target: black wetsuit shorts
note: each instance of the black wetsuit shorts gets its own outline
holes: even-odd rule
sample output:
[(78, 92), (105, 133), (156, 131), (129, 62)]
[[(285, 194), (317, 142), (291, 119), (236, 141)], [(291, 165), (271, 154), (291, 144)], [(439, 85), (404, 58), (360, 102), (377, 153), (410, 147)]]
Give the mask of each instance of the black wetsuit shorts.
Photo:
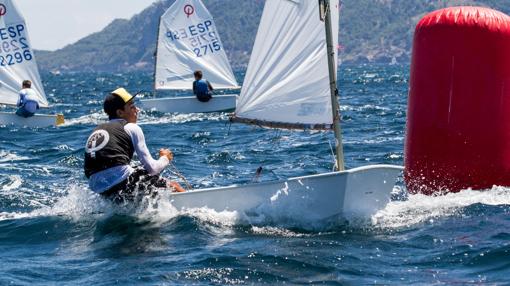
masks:
[(127, 201), (133, 201), (138, 200), (145, 196), (156, 197), (158, 189), (167, 187), (167, 180), (157, 175), (150, 175), (144, 168), (138, 168), (132, 173), (131, 173), (127, 179), (109, 189), (101, 194), (102, 196), (111, 200), (117, 203), (121, 203)]

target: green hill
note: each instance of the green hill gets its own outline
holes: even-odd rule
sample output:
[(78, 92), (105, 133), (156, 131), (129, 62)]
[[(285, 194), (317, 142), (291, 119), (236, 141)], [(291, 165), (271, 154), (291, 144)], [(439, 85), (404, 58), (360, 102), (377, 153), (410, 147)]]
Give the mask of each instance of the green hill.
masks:
[[(428, 0), (343, 0), (340, 21), (340, 42), (342, 49), (340, 57), (343, 62), (357, 63), (362, 62), (389, 62), (394, 58), (400, 62), (409, 61), (414, 26), (423, 15), (431, 11), (448, 6), (459, 5), (476, 5), (492, 7), (506, 13), (510, 12), (510, 0), (494, 0), (472, 1), (452, 0), (448, 1)], [(42, 70), (78, 71), (111, 71), (152, 70), (153, 67), (157, 28), (160, 16), (175, 0), (162, 0), (152, 5), (129, 20), (115, 20), (101, 31), (90, 35), (55, 52), (37, 51), (36, 56)], [(262, 0), (203, 0), (213, 16), (228, 55), (234, 67), (246, 66), (250, 55), (264, 3)]]

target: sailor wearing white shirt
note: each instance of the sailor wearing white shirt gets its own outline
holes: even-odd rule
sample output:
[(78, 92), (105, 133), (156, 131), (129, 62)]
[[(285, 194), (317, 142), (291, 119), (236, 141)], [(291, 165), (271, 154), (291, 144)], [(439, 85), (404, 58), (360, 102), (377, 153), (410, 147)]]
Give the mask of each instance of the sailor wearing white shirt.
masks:
[[(134, 97), (123, 88), (119, 88), (106, 97), (104, 103), (104, 111), (108, 114), (110, 121), (106, 123), (99, 125), (89, 137), (85, 147), (85, 160), (84, 169), (86, 177), (89, 178), (89, 185), (92, 191), (111, 198), (116, 201), (132, 200), (139, 195), (145, 195), (154, 194), (157, 188), (172, 188), (176, 191), (183, 192), (184, 190), (179, 184), (160, 177), (159, 175), (174, 157), (169, 149), (160, 149), (158, 160), (153, 159), (147, 148), (143, 131), (137, 124), (138, 109), (134, 103)], [(144, 168), (134, 169), (130, 164), (135, 151)]]
[(30, 80), (24, 80), (22, 83), (22, 89), (20, 90), (17, 105), (18, 108), (16, 112), (17, 115), (27, 118), (33, 116), (39, 108), (38, 99), (36, 92), (31, 88), (31, 84), (32, 84)]

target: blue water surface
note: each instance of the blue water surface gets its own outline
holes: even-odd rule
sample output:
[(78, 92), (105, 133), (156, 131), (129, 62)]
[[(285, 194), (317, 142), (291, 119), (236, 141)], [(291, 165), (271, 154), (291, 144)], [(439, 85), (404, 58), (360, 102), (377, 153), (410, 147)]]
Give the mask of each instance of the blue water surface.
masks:
[[(67, 117), (66, 125), (56, 128), (29, 129), (10, 126), (0, 128), (0, 285), (230, 285), (291, 284), (362, 285), (369, 284), (468, 285), (473, 284), (510, 285), (510, 189), (497, 187), (481, 192), (468, 190), (440, 197), (406, 195), (401, 184), (395, 188), (393, 201), (383, 210), (367, 220), (336, 226), (284, 225), (274, 221), (250, 220), (231, 212), (217, 213), (207, 209), (176, 211), (167, 200), (141, 208), (116, 208), (90, 192), (82, 170), (84, 143), (94, 126), (106, 119), (102, 111), (102, 100), (109, 91), (122, 86), (133, 92), (143, 91), (151, 95), (152, 73), (105, 74), (101, 73), (54, 74), (41, 75), (52, 109), (44, 112), (61, 112)], [(259, 165), (264, 168), (260, 180), (265, 181), (331, 171), (334, 159), (330, 150), (334, 140), (332, 133), (312, 133), (270, 130), (239, 124), (229, 125), (227, 113), (175, 115), (143, 111), (139, 119), (151, 151), (155, 156), (159, 148), (168, 147), (175, 152), (175, 167), (197, 188), (251, 182)], [(339, 85), (345, 158), (347, 168), (379, 163), (402, 165), (405, 130), (409, 67), (401, 65), (342, 66), (339, 72)], [(240, 71), (236, 73), (240, 83), (245, 75)], [(163, 175), (174, 178), (169, 169)]]

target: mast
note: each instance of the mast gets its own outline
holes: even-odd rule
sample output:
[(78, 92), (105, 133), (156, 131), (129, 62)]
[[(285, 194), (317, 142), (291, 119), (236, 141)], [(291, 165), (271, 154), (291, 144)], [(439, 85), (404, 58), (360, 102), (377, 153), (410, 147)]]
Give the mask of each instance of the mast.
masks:
[(332, 109), (334, 134), (335, 134), (336, 168), (339, 172), (345, 170), (344, 163), (343, 147), (340, 121), (337, 83), (336, 76), (336, 71), (335, 52), (333, 44), (333, 38), (331, 24), (331, 8), (329, 0), (319, 0), (320, 20), (325, 22), (325, 27), (327, 47), (328, 63)]
[(154, 60), (155, 58), (154, 64), (154, 68), (153, 79), (154, 77), (153, 86), (153, 96), (155, 99), (156, 95), (156, 87), (157, 83), (156, 80), (157, 62), (157, 56), (159, 43), (159, 39), (161, 23), (161, 17), (163, 16), (160, 16), (158, 23), (157, 35), (156, 40), (156, 47), (154, 55)]

